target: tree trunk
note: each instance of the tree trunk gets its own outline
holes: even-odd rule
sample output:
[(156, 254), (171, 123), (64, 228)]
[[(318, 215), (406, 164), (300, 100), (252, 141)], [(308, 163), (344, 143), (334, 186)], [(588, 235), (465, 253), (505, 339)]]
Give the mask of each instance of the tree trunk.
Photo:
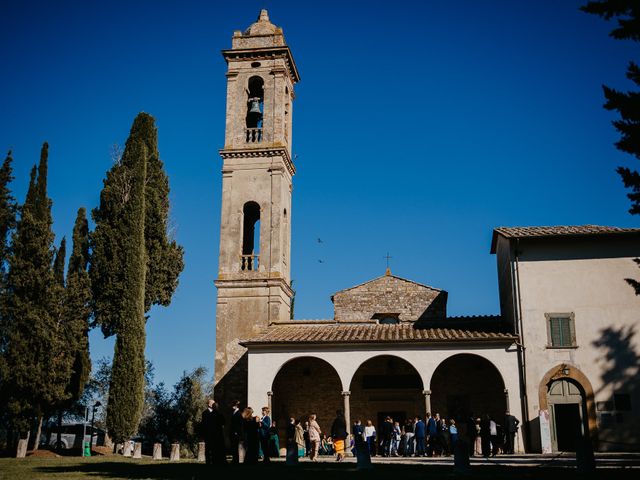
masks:
[(38, 424), (36, 432), (36, 435), (34, 440), (33, 451), (37, 451), (38, 449), (41, 433), (42, 429), (43, 417), (41, 414), (38, 417)]

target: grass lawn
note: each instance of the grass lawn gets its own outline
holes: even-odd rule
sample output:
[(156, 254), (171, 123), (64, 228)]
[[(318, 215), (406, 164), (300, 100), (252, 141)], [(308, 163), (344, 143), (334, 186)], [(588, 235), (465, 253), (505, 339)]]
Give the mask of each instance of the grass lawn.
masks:
[[(170, 480), (177, 479), (198, 480), (227, 479), (232, 480), (264, 478), (282, 480), (348, 480), (360, 479), (367, 480), (390, 479), (403, 480), (412, 479), (431, 480), (455, 478), (452, 466), (427, 464), (375, 464), (371, 470), (357, 471), (355, 463), (301, 463), (296, 466), (288, 466), (281, 462), (276, 462), (269, 466), (232, 466), (211, 468), (201, 463), (185, 460), (180, 462), (156, 461), (149, 459), (136, 460), (115, 456), (86, 458), (70, 457), (49, 458), (31, 457), (24, 459), (0, 458), (0, 480), (62, 479), (66, 480), (85, 479), (147, 479)], [(549, 480), (560, 477), (564, 480), (585, 479), (575, 469), (563, 468), (484, 466), (474, 466), (470, 478), (491, 479), (542, 479)], [(597, 478), (605, 478), (609, 480), (636, 478), (638, 470), (610, 469), (598, 472)]]

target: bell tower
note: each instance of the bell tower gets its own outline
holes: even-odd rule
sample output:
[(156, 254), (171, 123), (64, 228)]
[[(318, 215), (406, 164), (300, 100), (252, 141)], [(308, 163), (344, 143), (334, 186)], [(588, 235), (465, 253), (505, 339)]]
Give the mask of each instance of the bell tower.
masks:
[(247, 401), (247, 350), (237, 342), (263, 332), (273, 322), (289, 320), (292, 291), (290, 285), (290, 256), (292, 179), (295, 169), (291, 156), (292, 122), (292, 107), (294, 96), (294, 86), (300, 79), (290, 50), (285, 41), (282, 29), (272, 24), (266, 10), (262, 10), (257, 21), (244, 32), (234, 31), (231, 49), (221, 51), (228, 65), (225, 142), (220, 152), (223, 161), (219, 264), (217, 280), (215, 382), (215, 395), (226, 405), (233, 400)]

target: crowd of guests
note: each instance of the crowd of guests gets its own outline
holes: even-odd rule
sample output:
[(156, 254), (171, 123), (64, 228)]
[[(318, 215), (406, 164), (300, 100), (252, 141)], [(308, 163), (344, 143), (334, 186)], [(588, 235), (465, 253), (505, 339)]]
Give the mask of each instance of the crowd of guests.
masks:
[[(369, 418), (363, 426), (361, 419), (356, 419), (352, 427), (350, 450), (355, 455), (365, 453), (367, 457), (374, 456), (435, 457), (452, 455), (460, 440), (469, 456), (494, 456), (501, 452), (508, 454), (514, 453), (515, 436), (520, 420), (506, 411), (504, 422), (498, 423), (489, 414), (478, 417), (471, 416), (459, 423), (453, 418), (441, 418), (439, 414), (413, 417), (400, 423), (388, 415), (377, 429)], [(257, 464), (260, 458), (266, 465), (271, 458), (280, 456), (279, 432), (268, 407), (263, 407), (260, 415), (255, 415), (251, 406), (240, 410), (240, 402), (232, 403), (233, 411), (231, 418), (229, 437), (232, 454), (232, 463)], [(330, 432), (323, 432), (318, 424), (316, 415), (312, 414), (303, 419), (290, 418), (286, 428), (287, 463), (296, 463), (299, 458), (308, 456), (311, 461), (318, 461), (318, 455), (335, 455), (338, 462), (344, 460), (347, 447), (345, 443), (349, 437), (344, 413), (339, 409), (332, 423)], [(202, 413), (202, 432), (205, 443), (206, 461), (211, 464), (226, 464), (224, 429), (224, 420), (215, 401), (209, 400), (207, 409)]]

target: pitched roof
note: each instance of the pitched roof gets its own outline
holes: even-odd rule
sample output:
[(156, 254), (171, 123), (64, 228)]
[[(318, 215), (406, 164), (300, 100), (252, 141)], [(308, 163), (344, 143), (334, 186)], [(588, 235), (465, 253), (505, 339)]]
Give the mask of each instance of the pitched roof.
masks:
[(578, 226), (540, 226), (518, 227), (499, 227), (494, 229), (493, 234), (491, 248), (491, 253), (496, 253), (497, 239), (498, 235), (508, 238), (538, 238), (588, 236), (605, 235), (640, 234), (640, 228), (624, 228), (609, 226), (587, 225), (582, 225)]
[(334, 295), (343, 293), (351, 290), (356, 289), (368, 284), (391, 278), (395, 279), (425, 288), (434, 291), (439, 292), (443, 290), (436, 288), (407, 279), (394, 275), (390, 273), (384, 275), (353, 286), (338, 291)]
[(272, 326), (263, 334), (240, 342), (242, 346), (280, 344), (338, 344), (347, 343), (351, 345), (361, 343), (437, 343), (498, 341), (502, 342), (513, 341), (518, 338), (511, 334), (476, 330), (445, 328), (416, 328), (411, 324), (397, 324), (393, 325), (379, 324), (371, 324), (347, 325), (343, 324), (323, 325), (314, 324), (310, 325), (295, 325), (289, 324)]

